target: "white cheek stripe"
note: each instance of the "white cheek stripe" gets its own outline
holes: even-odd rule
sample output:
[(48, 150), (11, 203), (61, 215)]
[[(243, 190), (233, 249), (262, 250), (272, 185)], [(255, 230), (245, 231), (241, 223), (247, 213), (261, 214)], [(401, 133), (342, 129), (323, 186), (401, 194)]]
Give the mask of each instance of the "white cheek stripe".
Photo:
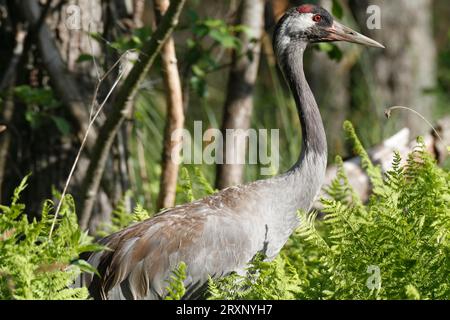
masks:
[(313, 19), (314, 14), (312, 13), (308, 13), (300, 15), (300, 17), (294, 20), (295, 22), (295, 26), (303, 30), (306, 29), (307, 29), (315, 25), (316, 23)]

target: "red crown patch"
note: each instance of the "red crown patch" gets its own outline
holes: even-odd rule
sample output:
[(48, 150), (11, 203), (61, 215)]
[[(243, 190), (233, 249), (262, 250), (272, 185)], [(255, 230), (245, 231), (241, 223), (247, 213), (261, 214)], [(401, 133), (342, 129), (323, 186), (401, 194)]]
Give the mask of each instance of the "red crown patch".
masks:
[(314, 8), (314, 6), (309, 4), (305, 4), (307, 5), (303, 5), (297, 8), (297, 11), (300, 13), (312, 13), (312, 12)]

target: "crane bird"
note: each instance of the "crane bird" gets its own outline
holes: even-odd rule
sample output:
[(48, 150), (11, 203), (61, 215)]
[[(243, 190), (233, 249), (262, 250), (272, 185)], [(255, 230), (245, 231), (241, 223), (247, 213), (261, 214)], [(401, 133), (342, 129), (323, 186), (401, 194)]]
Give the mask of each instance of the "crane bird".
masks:
[(88, 260), (98, 271), (100, 275), (84, 274), (81, 283), (87, 286), (94, 299), (160, 299), (166, 295), (167, 282), (173, 270), (183, 261), (186, 265), (186, 298), (200, 297), (210, 276), (216, 278), (232, 273), (245, 274), (246, 267), (256, 254), (262, 252), (268, 260), (273, 259), (280, 251), (299, 223), (297, 213), (299, 209), (309, 211), (323, 183), (327, 164), (327, 143), (321, 116), (313, 94), (307, 82), (303, 69), (303, 54), (309, 43), (343, 41), (384, 48), (381, 44), (356, 32), (334, 20), (330, 13), (321, 7), (313, 5), (302, 5), (288, 10), (276, 26), (273, 42), (277, 59), (295, 99), (302, 127), (302, 147), (298, 162), (288, 172), (272, 178), (226, 189), (203, 199), (166, 210), (147, 220), (124, 229), (101, 240), (102, 244), (108, 247), (108, 251), (93, 253)]

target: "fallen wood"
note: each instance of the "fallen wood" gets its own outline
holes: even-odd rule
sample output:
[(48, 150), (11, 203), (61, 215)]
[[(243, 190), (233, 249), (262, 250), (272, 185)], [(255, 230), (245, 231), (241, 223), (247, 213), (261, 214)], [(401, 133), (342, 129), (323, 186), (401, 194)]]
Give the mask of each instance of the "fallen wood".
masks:
[[(374, 163), (381, 166), (384, 173), (392, 168), (392, 163), (395, 151), (398, 151), (404, 161), (417, 145), (416, 140), (412, 137), (409, 129), (405, 128), (390, 138), (386, 140), (380, 145), (373, 148), (368, 151), (369, 155)], [(435, 156), (439, 164), (443, 164), (449, 156), (447, 148), (450, 144), (450, 117), (447, 117), (437, 122), (436, 130), (439, 135), (439, 138), (434, 131), (424, 137), (425, 143), (429, 152)], [(361, 162), (359, 157), (355, 157), (344, 162), (344, 168), (350, 183), (355, 190), (364, 202), (368, 200), (371, 190), (369, 179), (366, 173), (361, 167)], [(324, 186), (330, 185), (337, 173), (337, 165), (332, 165), (327, 170)], [(314, 207), (320, 210), (322, 206), (318, 200)], [(323, 190), (321, 196), (326, 196)]]

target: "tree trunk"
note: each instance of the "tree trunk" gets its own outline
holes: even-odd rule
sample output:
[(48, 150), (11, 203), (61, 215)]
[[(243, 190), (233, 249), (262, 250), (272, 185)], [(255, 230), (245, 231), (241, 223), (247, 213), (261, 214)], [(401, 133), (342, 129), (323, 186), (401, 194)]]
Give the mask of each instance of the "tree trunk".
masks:
[[(182, 143), (181, 136), (175, 140), (172, 139), (172, 134), (177, 130), (183, 129), (184, 125), (184, 111), (182, 95), (182, 89), (178, 67), (174, 40), (171, 36), (163, 47), (161, 52), (163, 77), (165, 83), (167, 103), (167, 116), (164, 140), (162, 163), (162, 172), (160, 180), (160, 188), (158, 202), (158, 209), (173, 207), (175, 204), (177, 181), (179, 169), (178, 159), (173, 159), (178, 145)], [(155, 11), (159, 21), (159, 16), (164, 15), (170, 4), (169, 0), (155, 0)]]
[[(370, 63), (366, 66), (372, 79), (369, 79), (374, 97), (375, 108), (382, 115), (384, 109), (396, 105), (400, 105), (412, 108), (429, 119), (433, 117), (434, 98), (423, 91), (435, 87), (436, 81), (436, 50), (433, 36), (432, 13), (432, 0), (405, 0), (385, 1), (379, 0), (371, 1), (351, 0), (350, 3), (364, 32), (386, 46), (386, 50), (375, 50), (371, 51)], [(413, 136), (424, 133), (426, 129), (422, 119), (411, 113), (403, 113), (398, 119), (396, 128), (409, 127)], [(381, 30), (369, 30), (367, 26), (367, 20), (369, 16), (366, 11), (369, 5), (378, 5), (381, 10)]]
[(275, 22), (278, 22), (281, 17), (282, 17), (284, 13), (289, 7), (289, 0), (271, 0), (270, 3), (273, 17)]
[(251, 54), (243, 54), (238, 52), (234, 52), (232, 65), (227, 89), (228, 95), (225, 103), (222, 130), (224, 134), (223, 154), (224, 164), (218, 166), (216, 182), (217, 187), (221, 189), (241, 183), (243, 178), (244, 165), (240, 164), (227, 164), (227, 160), (234, 159), (245, 159), (246, 148), (245, 144), (234, 145), (232, 142), (227, 149), (226, 135), (225, 133), (227, 129), (241, 129), (246, 130), (250, 128), (253, 105), (253, 95), (254, 87), (257, 77), (260, 58), (261, 44), (261, 40), (264, 28), (264, 0), (243, 0), (239, 23), (248, 27), (250, 34), (241, 33), (242, 48), (251, 48)]

